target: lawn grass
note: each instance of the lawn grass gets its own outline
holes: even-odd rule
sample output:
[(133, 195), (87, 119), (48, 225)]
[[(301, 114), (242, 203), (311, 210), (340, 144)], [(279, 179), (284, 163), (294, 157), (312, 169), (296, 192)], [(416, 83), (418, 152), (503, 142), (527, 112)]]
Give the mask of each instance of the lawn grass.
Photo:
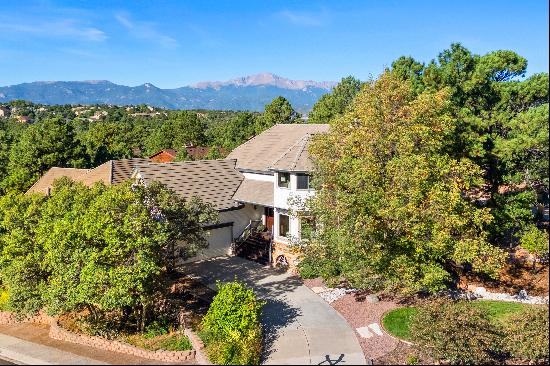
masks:
[[(395, 337), (409, 341), (411, 340), (410, 333), (410, 325), (413, 315), (415, 315), (418, 310), (414, 307), (405, 307), (392, 310), (385, 315), (382, 320), (382, 323), (386, 331)], [(511, 302), (484, 300), (470, 301), (470, 306), (478, 308), (486, 314), (490, 321), (497, 323), (504, 323), (508, 317), (523, 310), (524, 309), (533, 305)]]
[(409, 328), (412, 317), (417, 313), (417, 309), (414, 307), (404, 307), (392, 310), (385, 315), (382, 320), (382, 324), (386, 331), (392, 335), (396, 337), (401, 339), (410, 340), (410, 330)]

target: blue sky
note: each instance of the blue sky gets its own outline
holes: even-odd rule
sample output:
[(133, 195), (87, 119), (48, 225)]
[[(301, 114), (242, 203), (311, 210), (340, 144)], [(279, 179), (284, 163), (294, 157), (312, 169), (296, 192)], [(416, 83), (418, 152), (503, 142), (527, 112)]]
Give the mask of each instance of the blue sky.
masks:
[(528, 74), (548, 71), (548, 1), (395, 1), (391, 0), (331, 1), (238, 1), (183, 0), (87, 1), (36, 1), (2, 0), (0, 15), (0, 86), (40, 80), (80, 80), (103, 79), (130, 86), (150, 82), (162, 88), (178, 87), (205, 80), (224, 80), (260, 72), (271, 72), (292, 79), (337, 80), (350, 74), (364, 80), (377, 75), (399, 55), (409, 55), (427, 63), (452, 42), (460, 42), (475, 53), (481, 54), (498, 49), (512, 49), (529, 60)]

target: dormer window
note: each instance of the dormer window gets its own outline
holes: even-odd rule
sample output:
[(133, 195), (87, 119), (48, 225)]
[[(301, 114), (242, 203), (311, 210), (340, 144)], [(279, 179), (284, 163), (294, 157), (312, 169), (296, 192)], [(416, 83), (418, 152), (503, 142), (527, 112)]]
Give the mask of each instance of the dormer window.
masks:
[(278, 187), (283, 188), (289, 188), (290, 186), (290, 173), (283, 172), (279, 172), (278, 175)]
[(300, 190), (308, 190), (311, 188), (310, 183), (310, 177), (308, 174), (302, 173), (298, 173), (297, 175), (296, 173), (297, 181), (297, 189)]

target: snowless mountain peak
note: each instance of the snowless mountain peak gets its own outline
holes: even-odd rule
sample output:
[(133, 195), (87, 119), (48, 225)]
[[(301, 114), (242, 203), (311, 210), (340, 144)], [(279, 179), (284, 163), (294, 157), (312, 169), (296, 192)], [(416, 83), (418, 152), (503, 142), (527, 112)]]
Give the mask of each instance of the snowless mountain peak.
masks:
[(330, 90), (337, 82), (325, 81), (320, 82), (309, 80), (291, 80), (272, 73), (260, 73), (252, 75), (245, 76), (226, 81), (210, 81), (200, 82), (190, 86), (199, 89), (204, 89), (209, 88), (218, 89), (224, 86), (246, 87), (247, 86), (273, 86), (286, 89), (302, 90), (308, 87), (313, 87)]

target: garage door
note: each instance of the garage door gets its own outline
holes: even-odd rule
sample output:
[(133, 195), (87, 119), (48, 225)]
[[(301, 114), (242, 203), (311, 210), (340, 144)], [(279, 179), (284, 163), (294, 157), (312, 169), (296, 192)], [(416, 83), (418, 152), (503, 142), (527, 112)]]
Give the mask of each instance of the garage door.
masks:
[(196, 257), (194, 257), (189, 261), (193, 261), (215, 257), (229, 255), (231, 250), (232, 232), (232, 226), (226, 226), (208, 230), (207, 235), (207, 240), (209, 244), (208, 248), (201, 250)]

